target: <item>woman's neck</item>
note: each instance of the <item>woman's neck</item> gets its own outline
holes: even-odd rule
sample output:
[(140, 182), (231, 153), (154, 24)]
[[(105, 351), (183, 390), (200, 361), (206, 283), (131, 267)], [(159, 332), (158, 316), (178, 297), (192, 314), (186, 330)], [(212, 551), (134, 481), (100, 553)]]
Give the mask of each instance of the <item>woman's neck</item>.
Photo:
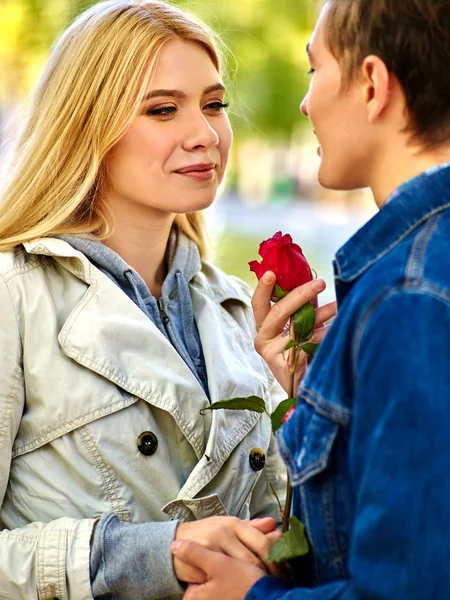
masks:
[(113, 234), (103, 242), (109, 247), (119, 254), (142, 278), (155, 298), (160, 298), (163, 283), (167, 274), (167, 270), (165, 262), (165, 255), (171, 229), (174, 219), (173, 215), (164, 214), (161, 218), (143, 221), (139, 224), (128, 215), (128, 218), (119, 218), (115, 214), (115, 224)]

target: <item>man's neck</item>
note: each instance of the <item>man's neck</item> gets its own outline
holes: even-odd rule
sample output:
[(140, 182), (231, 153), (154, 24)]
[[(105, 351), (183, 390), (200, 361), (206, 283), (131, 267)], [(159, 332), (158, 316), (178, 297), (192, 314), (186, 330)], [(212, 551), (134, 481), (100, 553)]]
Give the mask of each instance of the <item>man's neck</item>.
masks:
[(385, 154), (378, 167), (374, 172), (374, 176), (370, 185), (373, 193), (376, 204), (380, 208), (392, 193), (396, 189), (405, 182), (422, 173), (429, 169), (444, 163), (450, 162), (450, 144), (432, 150), (428, 149), (421, 149), (416, 146), (404, 145), (396, 148), (392, 147)]

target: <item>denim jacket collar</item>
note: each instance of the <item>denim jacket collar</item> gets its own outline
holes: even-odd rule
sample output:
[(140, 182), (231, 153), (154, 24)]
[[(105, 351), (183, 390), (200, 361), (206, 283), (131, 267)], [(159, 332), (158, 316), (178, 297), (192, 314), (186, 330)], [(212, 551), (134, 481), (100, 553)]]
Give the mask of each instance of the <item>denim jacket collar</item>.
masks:
[(386, 254), (417, 226), (433, 214), (440, 212), (450, 207), (450, 164), (446, 163), (428, 170), (403, 184), (393, 192), (379, 212), (362, 227), (356, 233), (337, 253), (333, 264), (336, 282), (352, 282)]

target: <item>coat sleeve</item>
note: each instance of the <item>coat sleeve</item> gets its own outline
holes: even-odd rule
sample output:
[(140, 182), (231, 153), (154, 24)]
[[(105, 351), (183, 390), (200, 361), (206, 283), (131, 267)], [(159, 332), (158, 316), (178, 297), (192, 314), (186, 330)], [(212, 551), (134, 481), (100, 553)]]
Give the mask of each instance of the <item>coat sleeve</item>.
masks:
[[(356, 500), (347, 560), (349, 580), (335, 581), (312, 589), (292, 588), (272, 577), (263, 578), (247, 593), (246, 600), (366, 600), (373, 597), (381, 600), (450, 598), (450, 540), (448, 522), (448, 507), (450, 492), (450, 401), (450, 298), (440, 296), (437, 290), (427, 293), (411, 290), (401, 293), (394, 293), (358, 325), (354, 355), (347, 360), (353, 363), (355, 395), (348, 454), (348, 468)], [(317, 522), (316, 527), (326, 527)]]
[[(92, 600), (89, 576), (90, 539), (95, 521), (91, 519), (81, 520), (62, 518), (49, 523), (32, 523), (26, 526), (7, 531), (0, 519), (0, 597), (12, 600), (27, 600), (51, 598), (78, 600)], [(3, 502), (9, 479), (13, 445), (25, 406), (25, 395), (22, 362), (22, 346), (14, 307), (5, 281), (0, 277), (0, 485), (0, 505)]]

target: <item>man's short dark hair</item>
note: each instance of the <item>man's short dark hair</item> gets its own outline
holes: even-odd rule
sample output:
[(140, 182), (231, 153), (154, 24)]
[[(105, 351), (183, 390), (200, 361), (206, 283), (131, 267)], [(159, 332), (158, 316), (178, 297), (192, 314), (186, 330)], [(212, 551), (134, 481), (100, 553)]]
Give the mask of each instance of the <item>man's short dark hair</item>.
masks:
[(414, 139), (430, 147), (437, 147), (450, 140), (450, 0), (330, 0), (325, 22), (325, 40), (328, 47), (340, 64), (344, 87), (357, 78), (365, 56), (376, 55), (384, 62), (388, 70), (397, 77), (404, 91), (409, 117), (408, 130)]

